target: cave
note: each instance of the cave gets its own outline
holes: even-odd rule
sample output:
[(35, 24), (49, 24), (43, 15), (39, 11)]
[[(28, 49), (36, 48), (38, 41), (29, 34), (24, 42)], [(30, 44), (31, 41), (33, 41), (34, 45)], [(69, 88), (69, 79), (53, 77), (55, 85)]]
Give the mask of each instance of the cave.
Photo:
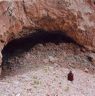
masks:
[(7, 59), (12, 58), (10, 57), (15, 55), (13, 54), (16, 54), (18, 50), (22, 50), (18, 53), (21, 54), (24, 52), (27, 52), (28, 51), (36, 45), (39, 44), (41, 44), (45, 46), (45, 44), (51, 42), (49, 43), (53, 43), (57, 45), (60, 43), (73, 43), (78, 45), (73, 39), (69, 37), (65, 34), (64, 33), (64, 32), (59, 31), (53, 32), (49, 32), (42, 30), (35, 30), (37, 31), (28, 36), (22, 38), (16, 39), (15, 39), (11, 41), (6, 45), (2, 51), (3, 57), (3, 59), (2, 68), (6, 66), (7, 66), (8, 69), (10, 65), (7, 61)]
[(67, 43), (73, 43), (77, 44), (74, 40), (65, 34), (64, 33), (64, 32), (57, 31), (55, 32), (48, 32), (41, 30), (37, 30), (36, 32), (31, 34), (31, 35), (21, 38), (17, 39), (15, 39), (11, 41), (6, 45), (2, 51), (2, 53), (3, 55), (8, 54), (10, 54), (16, 51), (16, 50), (21, 49), (25, 51), (27, 51), (31, 48), (37, 44), (41, 44), (45, 45), (45, 43), (50, 43), (48, 42), (55, 43), (57, 45), (60, 43), (64, 43), (62, 42)]

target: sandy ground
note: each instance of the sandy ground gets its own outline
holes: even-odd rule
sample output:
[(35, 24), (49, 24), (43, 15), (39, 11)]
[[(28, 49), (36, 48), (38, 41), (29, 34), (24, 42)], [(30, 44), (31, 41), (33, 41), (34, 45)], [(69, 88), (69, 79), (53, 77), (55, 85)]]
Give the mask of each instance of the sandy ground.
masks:
[[(18, 49), (14, 52), (10, 54), (9, 53), (7, 57), (5, 54), (4, 68), (3, 69), (1, 78), (0, 83), (0, 96), (95, 96), (95, 68), (91, 61), (88, 58), (90, 54), (94, 54), (95, 53), (87, 52), (82, 52), (80, 48), (78, 46), (71, 43), (62, 43), (58, 45), (51, 43), (44, 44), (46, 45), (39, 44), (27, 51), (20, 50)], [(71, 70), (74, 75), (74, 79), (73, 82), (67, 80), (67, 76), (70, 70)]]

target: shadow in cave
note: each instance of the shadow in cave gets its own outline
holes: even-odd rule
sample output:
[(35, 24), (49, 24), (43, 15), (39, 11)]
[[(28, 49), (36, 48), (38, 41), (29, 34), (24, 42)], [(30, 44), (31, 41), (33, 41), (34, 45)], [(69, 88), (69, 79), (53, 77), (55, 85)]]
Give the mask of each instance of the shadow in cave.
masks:
[(52, 32), (48, 32), (41, 30), (37, 30), (37, 31), (28, 36), (24, 38), (25, 37), (22, 38), (13, 40), (7, 44), (4, 48), (2, 52), (2, 53), (5, 58), (8, 54), (10, 56), (15, 53), (16, 53), (20, 48), (21, 52), (25, 52), (28, 51), (34, 46), (38, 44), (42, 44), (45, 45), (47, 43), (52, 42), (50, 43), (55, 43), (57, 45), (60, 43), (73, 43), (77, 44), (73, 39), (69, 37), (65, 34), (63, 34), (65, 33), (60, 31)]
[(65, 33), (60, 31), (52, 32), (48, 32), (41, 30), (36, 30), (36, 32), (31, 34), (31, 35), (28, 36), (24, 38), (16, 39), (8, 43), (4, 48), (2, 52), (3, 56), (3, 60), (2, 69), (4, 70), (11, 69), (10, 64), (8, 61), (8, 59), (18, 54), (23, 54), (21, 53), (26, 52), (28, 51), (34, 46), (38, 44), (43, 44), (45, 47), (45, 44), (50, 42), (53, 43), (57, 44), (58, 45), (60, 43), (75, 43), (76, 45), (76, 42), (65, 34), (63, 34)]

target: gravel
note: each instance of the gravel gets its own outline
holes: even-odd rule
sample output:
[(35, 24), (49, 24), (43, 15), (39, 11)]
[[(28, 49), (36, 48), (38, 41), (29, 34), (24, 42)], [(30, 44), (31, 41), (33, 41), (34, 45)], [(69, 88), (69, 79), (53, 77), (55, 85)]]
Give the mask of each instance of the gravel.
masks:
[[(95, 96), (95, 68), (92, 63), (93, 62), (89, 61), (88, 57), (91, 52), (83, 52), (80, 47), (72, 43), (61, 43), (58, 45), (57, 45), (53, 43), (46, 43), (45, 46), (41, 44), (36, 45), (32, 48), (29, 49), (31, 50), (25, 51), (24, 49), (23, 53), (21, 49), (14, 50), (16, 51), (12, 53), (9, 53), (5, 56), (3, 69), (0, 82), (0, 96)], [(74, 76), (74, 80), (72, 82), (67, 80), (69, 79), (66, 77), (71, 70)]]

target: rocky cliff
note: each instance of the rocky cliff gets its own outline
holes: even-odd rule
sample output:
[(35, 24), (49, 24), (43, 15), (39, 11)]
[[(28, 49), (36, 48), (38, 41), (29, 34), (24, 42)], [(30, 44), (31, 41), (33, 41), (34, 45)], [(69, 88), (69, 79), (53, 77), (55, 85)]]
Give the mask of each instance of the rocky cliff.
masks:
[[(14, 39), (18, 37), (18, 36), (22, 36), (24, 28), (25, 29), (30, 29), (32, 30), (37, 29), (41, 29), (45, 30), (49, 32), (59, 31), (63, 32), (68, 36), (72, 38), (79, 44), (89, 49), (90, 50), (95, 50), (95, 1), (93, 0), (20, 0), (10, 0), (8, 1), (0, 1), (0, 50), (1, 52), (3, 48), (9, 41)], [(2, 63), (2, 54), (0, 54), (1, 61)], [(30, 34), (30, 31), (29, 33), (27, 32), (26, 34)]]

